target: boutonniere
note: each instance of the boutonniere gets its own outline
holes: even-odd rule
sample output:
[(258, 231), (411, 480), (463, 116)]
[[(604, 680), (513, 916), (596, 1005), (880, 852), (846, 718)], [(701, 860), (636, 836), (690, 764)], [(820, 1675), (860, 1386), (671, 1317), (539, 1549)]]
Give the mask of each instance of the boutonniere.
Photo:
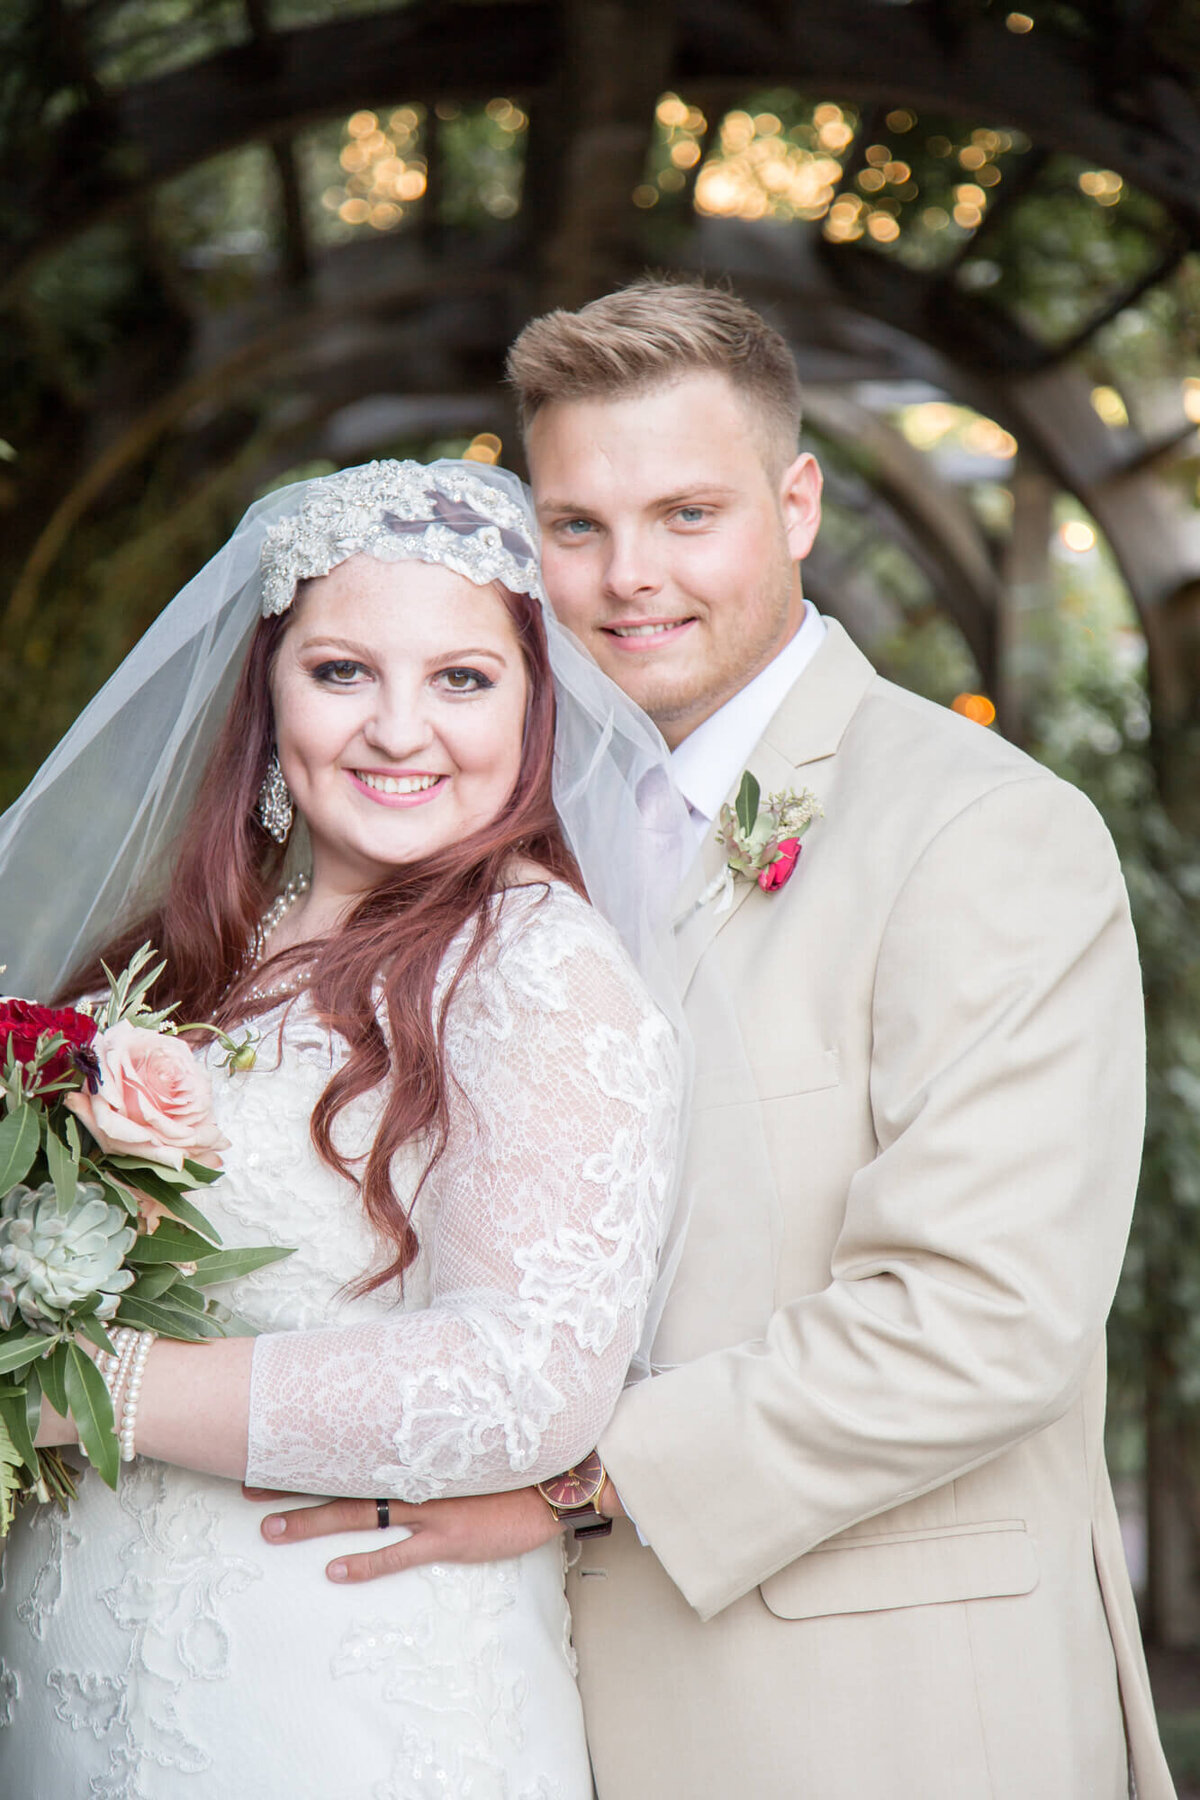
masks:
[(702, 902), (719, 897), (717, 911), (724, 911), (731, 905), (734, 879), (754, 880), (765, 893), (780, 890), (793, 875), (801, 850), (801, 841), (815, 819), (823, 816), (821, 805), (811, 792), (786, 790), (770, 795), (762, 806), (760, 784), (749, 771), (744, 772), (734, 807), (723, 805), (719, 814), (717, 840), (726, 853), (726, 867), (702, 897)]

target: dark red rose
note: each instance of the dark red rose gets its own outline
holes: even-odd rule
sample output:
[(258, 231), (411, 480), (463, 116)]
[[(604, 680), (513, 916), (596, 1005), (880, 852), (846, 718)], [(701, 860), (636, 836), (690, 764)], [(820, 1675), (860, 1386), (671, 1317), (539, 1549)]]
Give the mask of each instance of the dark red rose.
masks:
[(61, 1033), (66, 1041), (38, 1073), (41, 1084), (54, 1082), (76, 1067), (83, 1072), (96, 1030), (95, 1021), (71, 1008), (51, 1008), (20, 999), (0, 999), (0, 1063), (6, 1058), (10, 1037), (15, 1058), (18, 1063), (32, 1062), (40, 1039)]
[(801, 844), (799, 838), (791, 838), (780, 842), (778, 859), (757, 874), (757, 883), (764, 892), (776, 891), (784, 886), (794, 871), (801, 849)]

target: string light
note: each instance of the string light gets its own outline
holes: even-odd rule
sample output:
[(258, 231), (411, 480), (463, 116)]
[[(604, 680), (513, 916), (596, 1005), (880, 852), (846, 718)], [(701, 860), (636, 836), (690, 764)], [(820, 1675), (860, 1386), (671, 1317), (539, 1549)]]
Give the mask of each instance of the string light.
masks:
[(1128, 426), (1129, 418), (1126, 406), (1119, 392), (1111, 386), (1099, 385), (1092, 389), (1090, 397), (1092, 406), (1104, 424), (1112, 428)]
[[(715, 146), (699, 170), (695, 190), (696, 211), (709, 216), (820, 220), (829, 215), (843, 171), (839, 154), (853, 141), (854, 129), (840, 105), (827, 101), (815, 106), (810, 121), (786, 129), (779, 114), (766, 110), (754, 115), (736, 108), (722, 119)], [(882, 160), (887, 163), (892, 153), (881, 145)], [(672, 160), (681, 161), (677, 148), (671, 147)], [(878, 171), (878, 186), (886, 185), (886, 177)], [(838, 219), (847, 220), (844, 208)]]
[(329, 187), (322, 196), (322, 205), (350, 227), (365, 226), (384, 233), (399, 224), (407, 207), (424, 195), (428, 181), (425, 158), (416, 151), (424, 110), (411, 105), (393, 109), (385, 123), (373, 110), (355, 111), (345, 122), (346, 140), (338, 157), (346, 178), (342, 187)]
[(499, 461), (503, 447), (501, 438), (492, 432), (483, 432), (476, 435), (463, 452), (463, 460), (479, 462), (483, 464), (494, 465)]
[(996, 719), (996, 707), (989, 697), (979, 693), (964, 692), (957, 695), (952, 703), (952, 709), (961, 716), (986, 727), (991, 725)]
[(1066, 549), (1074, 554), (1083, 554), (1093, 549), (1096, 543), (1096, 534), (1093, 528), (1082, 520), (1071, 520), (1064, 523), (1060, 528), (1059, 534), (1060, 540)]

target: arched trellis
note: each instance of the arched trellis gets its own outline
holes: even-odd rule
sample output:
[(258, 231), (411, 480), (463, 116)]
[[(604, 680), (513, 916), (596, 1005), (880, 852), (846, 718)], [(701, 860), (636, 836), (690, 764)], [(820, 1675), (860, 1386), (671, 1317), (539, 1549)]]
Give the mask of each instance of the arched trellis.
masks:
[[(1196, 674), (1186, 651), (1200, 551), (1193, 522), (1156, 479), (1155, 445), (1105, 429), (1071, 357), (1096, 328), (1165, 274), (1200, 236), (1200, 122), (1185, 67), (1156, 46), (1154, 9), (1120, 0), (1086, 8), (1086, 30), (1012, 33), (1001, 8), (975, 0), (897, 6), (850, 0), (825, 5), (701, 3), (649, 9), (626, 0), (401, 6), (277, 30), (268, 0), (245, 0), (243, 43), (124, 87), (102, 82), (89, 59), (88, 10), (54, 4), (29, 10), (25, 48), (43, 47), (46, 88), (74, 97), (62, 124), (25, 160), (16, 134), (2, 190), (12, 238), (0, 298), (18, 313), (36, 267), (82, 227), (113, 215), (138, 216), (159, 184), (248, 140), (269, 143), (277, 175), (283, 248), (276, 294), (237, 315), (175, 321), (161, 371), (146, 381), (143, 344), (127, 351), (134, 380), (124, 382), (118, 354), (111, 387), (142, 387), (141, 403), (61, 410), (64, 443), (14, 509), (9, 628), (21, 626), (68, 536), (93, 505), (169, 431), (192, 437), (202, 467), (215, 413), (280, 380), (297, 396), (274, 438), (276, 460), (317, 448), (336, 413), (381, 390), (425, 399), (429, 423), (454, 413), (465, 393), (484, 397), (523, 318), (555, 302), (575, 303), (655, 262), (725, 271), (786, 323), (804, 369), (827, 387), (832, 353), (843, 389), (881, 368), (935, 382), (1013, 429), (1029, 461), (1083, 499), (1112, 543), (1148, 632), (1157, 708), (1173, 723), (1196, 710)], [(1007, 122), (1027, 132), (1034, 151), (1003, 197), (1010, 208), (1053, 151), (1073, 151), (1114, 170), (1163, 205), (1165, 223), (1151, 263), (1066, 343), (1047, 345), (960, 284), (954, 264), (921, 274), (867, 246), (825, 243), (815, 228), (692, 219), (660, 246), (629, 198), (645, 167), (656, 95), (670, 87), (702, 97), (710, 119), (764, 83), (834, 94), (859, 104), (868, 120), (895, 104)], [(479, 239), (440, 231), (431, 212), (419, 233), (316, 255), (306, 233), (290, 141), (306, 123), (405, 95), (432, 105), (449, 92), (459, 100), (517, 93), (531, 115), (523, 208), (511, 227)], [(980, 532), (958, 508), (933, 504), (929, 484), (877, 421), (850, 416), (843, 396), (838, 426), (874, 441), (893, 519), (917, 518), (942, 574), (940, 589), (1016, 730), (1020, 704), (1006, 691), (1004, 595)]]
[[(810, 393), (810, 420), (828, 441), (853, 448), (872, 529), (907, 548), (970, 649), (1010, 731), (1023, 730), (1018, 639), (1054, 488), (1079, 496), (1113, 546), (1146, 632), (1162, 765), (1188, 800), (1187, 726), (1200, 724), (1200, 533), (1190, 507), (1160, 476), (1195, 430), (1177, 390), (1159, 419), (1114, 431), (1097, 416), (1081, 357), (1099, 335), (1200, 245), (1199, 29), (1189, 32), (1190, 9), (1160, 0), (1025, 0), (1034, 30), (1013, 30), (999, 0), (662, 0), (440, 0), (369, 7), (327, 0), (196, 0), (191, 12), (219, 11), (235, 41), (133, 79), (115, 76), (96, 46), (127, 0), (13, 0), (1, 21), (0, 216), (7, 244), (0, 272), (0, 358), (10, 353), (32, 399), (1, 433), (17, 459), (0, 465), (0, 603), (11, 681), (0, 668), (0, 709), (50, 736), (65, 720), (48, 707), (19, 709), (62, 621), (46, 598), (72, 578), (71, 545), (106, 516), (200, 551), (265, 481), (313, 457), (353, 462), (394, 444), (492, 429), (512, 447), (514, 420), (498, 380), (505, 348), (525, 319), (553, 304), (574, 305), (652, 265), (727, 274), (786, 330)], [(786, 86), (858, 107), (862, 125), (842, 162), (838, 193), (860, 187), (865, 149), (895, 106), (1019, 128), (1031, 145), (958, 255), (916, 269), (868, 242), (829, 242), (820, 223), (701, 218), (689, 207), (695, 164), (672, 214), (641, 212), (631, 198), (645, 177), (658, 96), (671, 89), (703, 109), (708, 153), (723, 112), (753, 93)], [(1145, 258), (1052, 341), (963, 279), (969, 257), (981, 257), (1062, 154), (1114, 171), (1157, 207)], [(414, 228), (323, 251), (312, 238), (295, 142), (310, 125), (404, 100), (426, 105), (429, 191)], [(168, 182), (252, 142), (269, 150), (280, 251), (274, 274), (240, 304), (205, 307), (181, 283), (155, 227), (153, 199)], [(969, 508), (863, 396), (863, 384), (907, 382), (959, 399), (1010, 430), (1021, 446), (1015, 487), (1029, 527), (1000, 555)], [(83, 233), (109, 221), (126, 226), (153, 302), (111, 345), (90, 391), (81, 391), (35, 298), (39, 276)], [(518, 99), (529, 120), (520, 210), (483, 230), (448, 223), (436, 199), (444, 172), (437, 103), (480, 104), (499, 94)], [(820, 543), (808, 569), (812, 589), (866, 638), (889, 621), (889, 595)], [(168, 493), (145, 525), (137, 498), (164, 467)], [(136, 577), (128, 545), (104, 553)], [(145, 622), (132, 605), (122, 630)]]

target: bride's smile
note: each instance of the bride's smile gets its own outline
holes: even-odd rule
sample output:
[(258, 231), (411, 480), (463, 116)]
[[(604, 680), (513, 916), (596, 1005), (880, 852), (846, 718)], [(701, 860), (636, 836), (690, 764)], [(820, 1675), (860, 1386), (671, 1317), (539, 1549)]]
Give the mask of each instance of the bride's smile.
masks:
[(313, 852), (313, 904), (362, 892), (392, 868), (435, 852), (477, 831), (500, 813), (518, 778), (528, 685), (522, 649), (510, 613), (495, 588), (476, 585), (443, 566), (416, 562), (386, 563), (358, 555), (302, 587), (277, 657), (271, 683), (278, 754), (285, 779), (309, 831)]

